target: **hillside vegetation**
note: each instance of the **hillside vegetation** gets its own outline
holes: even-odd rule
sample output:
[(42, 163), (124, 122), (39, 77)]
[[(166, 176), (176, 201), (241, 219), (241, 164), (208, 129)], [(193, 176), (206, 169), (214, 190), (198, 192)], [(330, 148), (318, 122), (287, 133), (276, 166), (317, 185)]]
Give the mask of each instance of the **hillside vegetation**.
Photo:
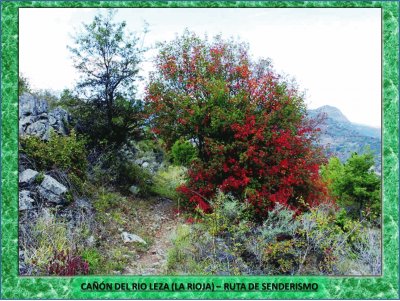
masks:
[(249, 55), (249, 44), (219, 36), (212, 39), (202, 38), (187, 30), (172, 40), (159, 44), (143, 100), (135, 96), (137, 76), (144, 49), (140, 48), (139, 38), (127, 32), (125, 22), (114, 22), (112, 11), (107, 15), (98, 15), (76, 35), (75, 44), (70, 47), (80, 81), (74, 90), (65, 90), (60, 96), (31, 90), (28, 80), (20, 76), (19, 270), (21, 275), (112, 275), (112, 274), (159, 275), (379, 275), (381, 273), (381, 199), (380, 199), (380, 178), (374, 170), (374, 145), (370, 145), (372, 151), (353, 153), (353, 144), (346, 148), (346, 158), (327, 157), (320, 128), (330, 130), (329, 117), (335, 122), (335, 140), (345, 148), (350, 123), (338, 114), (328, 117), (328, 127), (319, 114), (310, 117), (301, 92), (273, 69), (270, 60), (255, 60)]

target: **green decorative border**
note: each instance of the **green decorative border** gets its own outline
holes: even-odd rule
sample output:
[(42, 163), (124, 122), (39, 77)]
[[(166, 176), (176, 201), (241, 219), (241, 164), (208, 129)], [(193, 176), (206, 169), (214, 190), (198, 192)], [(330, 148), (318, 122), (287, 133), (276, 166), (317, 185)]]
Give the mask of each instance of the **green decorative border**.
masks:
[[(1, 297), (5, 299), (162, 299), (349, 299), (399, 299), (399, 254), (398, 221), (399, 217), (398, 196), (399, 171), (398, 166), (398, 132), (399, 121), (398, 86), (398, 61), (399, 37), (398, 33), (399, 5), (398, 1), (315, 1), (305, 2), (287, 1), (283, 2), (275, 1), (168, 1), (37, 1), (6, 1), (1, 2), (1, 86), (2, 105), (1, 103), (2, 131), (1, 135), (2, 191), (1, 218), (2, 244)], [(182, 7), (225, 7), (236, 8), (249, 7), (256, 8), (277, 7), (281, 8), (290, 7), (313, 8), (331, 7), (349, 8), (358, 7), (381, 8), (383, 20), (383, 151), (383, 219), (384, 223), (383, 236), (383, 276), (379, 277), (211, 277), (118, 276), (60, 277), (18, 277), (18, 270), (18, 104), (18, 11), (20, 7), (163, 7), (167, 8)], [(226, 282), (312, 282), (318, 283), (319, 288), (317, 292), (225, 292), (221, 291), (211, 292), (198, 291), (192, 292), (125, 292), (86, 292), (81, 290), (81, 283), (94, 281), (103, 282), (165, 282), (170, 284), (174, 282), (212, 282), (216, 285)]]

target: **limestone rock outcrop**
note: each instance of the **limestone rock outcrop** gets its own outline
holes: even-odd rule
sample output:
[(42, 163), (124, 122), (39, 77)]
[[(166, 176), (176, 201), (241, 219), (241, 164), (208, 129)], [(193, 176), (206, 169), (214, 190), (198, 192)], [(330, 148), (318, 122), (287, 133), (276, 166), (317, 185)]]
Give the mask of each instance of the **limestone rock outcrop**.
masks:
[(50, 131), (53, 130), (57, 133), (64, 135), (68, 134), (68, 124), (71, 124), (72, 119), (69, 113), (65, 110), (58, 107), (49, 111), (48, 103), (45, 100), (39, 99), (33, 95), (26, 93), (19, 97), (19, 132), (20, 136), (33, 135), (38, 137), (44, 140), (48, 140), (50, 136)]

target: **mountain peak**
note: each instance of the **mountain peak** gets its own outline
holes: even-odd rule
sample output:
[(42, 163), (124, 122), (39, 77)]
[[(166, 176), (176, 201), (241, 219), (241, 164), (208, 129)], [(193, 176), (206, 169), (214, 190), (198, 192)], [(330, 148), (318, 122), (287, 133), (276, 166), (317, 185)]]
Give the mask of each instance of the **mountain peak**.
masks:
[(333, 106), (328, 105), (324, 105), (324, 106), (318, 108), (314, 110), (313, 111), (318, 114), (321, 113), (325, 113), (327, 116), (327, 118), (330, 118), (335, 120), (336, 121), (344, 123), (350, 123), (350, 122), (342, 112), (337, 108)]

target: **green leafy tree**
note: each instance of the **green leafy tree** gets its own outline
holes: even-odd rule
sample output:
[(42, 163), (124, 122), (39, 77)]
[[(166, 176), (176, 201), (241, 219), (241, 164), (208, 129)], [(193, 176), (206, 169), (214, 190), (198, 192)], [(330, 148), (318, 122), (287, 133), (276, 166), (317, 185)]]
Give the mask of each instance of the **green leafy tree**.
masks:
[(344, 166), (341, 162), (339, 158), (335, 157), (331, 157), (329, 160), (328, 164), (324, 165), (321, 166), (321, 174), (323, 181), (328, 184), (327, 185), (331, 194), (336, 197), (337, 197), (342, 194), (341, 193), (340, 187), (339, 183), (344, 174)]
[(19, 74), (18, 88), (18, 92), (20, 96), (21, 95), (25, 93), (30, 93), (31, 91), (30, 83), (29, 83), (28, 79), (21, 74)]
[(353, 153), (346, 163), (342, 164), (338, 158), (331, 158), (328, 164), (321, 169), (323, 180), (328, 184), (331, 194), (337, 198), (338, 205), (347, 209), (351, 215), (355, 218), (363, 219), (363, 214), (369, 213), (370, 217), (377, 218), (380, 214), (381, 207), (380, 196), (380, 178), (372, 169), (374, 162), (374, 158), (372, 153), (368, 152), (361, 155)]
[(73, 56), (73, 64), (81, 76), (77, 88), (77, 96), (81, 101), (79, 107), (83, 115), (82, 122), (91, 136), (111, 142), (120, 142), (126, 138), (125, 134), (133, 128), (137, 128), (137, 124), (140, 119), (138, 114), (141, 110), (141, 102), (135, 99), (135, 82), (138, 78), (139, 65), (143, 51), (139, 44), (140, 38), (127, 31), (125, 22), (114, 22), (115, 11), (110, 10), (107, 15), (97, 14), (91, 23), (83, 25), (83, 31), (75, 36), (75, 45), (69, 48)]

